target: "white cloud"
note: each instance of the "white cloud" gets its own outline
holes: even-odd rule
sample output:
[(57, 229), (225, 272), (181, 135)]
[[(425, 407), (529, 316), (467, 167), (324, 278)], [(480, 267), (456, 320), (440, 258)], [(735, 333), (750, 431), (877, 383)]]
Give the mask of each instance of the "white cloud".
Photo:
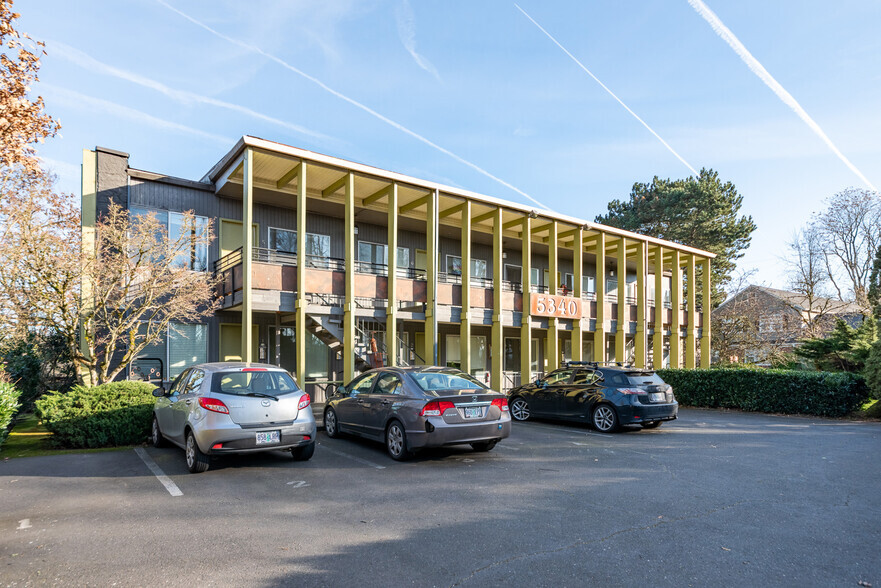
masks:
[(396, 11), (397, 30), (401, 41), (405, 48), (413, 58), (419, 67), (432, 75), (439, 81), (441, 81), (440, 75), (434, 65), (426, 58), (416, 51), (416, 28), (415, 15), (408, 0), (402, 0)]

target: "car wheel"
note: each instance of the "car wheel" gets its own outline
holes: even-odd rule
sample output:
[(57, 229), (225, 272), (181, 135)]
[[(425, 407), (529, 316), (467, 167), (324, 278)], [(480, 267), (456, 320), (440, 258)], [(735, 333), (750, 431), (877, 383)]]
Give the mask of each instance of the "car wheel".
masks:
[(407, 448), (407, 441), (405, 432), (402, 424), (398, 421), (392, 421), (389, 425), (386, 431), (386, 446), (388, 454), (394, 459), (400, 461), (406, 460), (410, 457), (410, 453)]
[(530, 416), (529, 406), (524, 399), (520, 397), (516, 397), (510, 404), (509, 410), (512, 417), (515, 421), (526, 421)]
[(291, 453), (294, 461), (307, 461), (312, 458), (315, 448), (315, 443), (313, 442), (308, 445), (297, 447), (291, 449)]
[(493, 449), (497, 445), (498, 440), (490, 440), (490, 441), (470, 443), (470, 444), (474, 451), (479, 452), (487, 452)]
[(167, 444), (163, 436), (162, 436), (157, 417), (154, 415), (152, 423), (151, 436), (151, 442), (154, 447), (159, 448), (163, 447)]
[(591, 422), (599, 432), (614, 432), (618, 427), (618, 419), (614, 408), (607, 404), (600, 404), (593, 409)]
[(186, 438), (186, 446), (185, 450), (188, 469), (191, 473), (200, 473), (206, 471), (209, 466), (209, 458), (206, 454), (202, 453), (197, 444), (193, 432), (188, 430)]
[(650, 421), (652, 422), (647, 422), (641, 423), (642, 428), (645, 429), (651, 429), (660, 427), (662, 423), (662, 421)]
[(338, 421), (335, 412), (332, 408), (326, 408), (324, 416), (325, 433), (331, 438), (335, 438), (339, 437)]

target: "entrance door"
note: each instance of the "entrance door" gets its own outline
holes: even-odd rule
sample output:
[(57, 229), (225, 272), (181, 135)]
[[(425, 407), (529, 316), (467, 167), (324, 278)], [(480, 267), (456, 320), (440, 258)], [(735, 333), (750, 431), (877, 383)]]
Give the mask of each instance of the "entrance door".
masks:
[[(242, 345), (241, 347), (242, 328), (240, 324), (220, 324), (220, 361), (244, 361), (242, 358)], [(251, 362), (258, 362), (259, 336), (259, 325), (252, 325), (252, 345)]]
[[(242, 247), (242, 222), (228, 219), (220, 219), (220, 256), (222, 257)], [(258, 236), (259, 230), (258, 226), (255, 222), (252, 226), (252, 246), (259, 246), (259, 240)]]

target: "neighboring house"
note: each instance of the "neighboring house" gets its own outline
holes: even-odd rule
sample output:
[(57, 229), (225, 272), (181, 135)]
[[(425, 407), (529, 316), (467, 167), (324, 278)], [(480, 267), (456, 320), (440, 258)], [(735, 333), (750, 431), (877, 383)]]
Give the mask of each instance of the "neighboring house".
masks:
[(800, 293), (754, 285), (750, 285), (727, 300), (713, 312), (714, 330), (714, 350), (717, 356), (731, 362), (768, 363), (775, 357), (794, 350), (802, 339), (822, 336), (833, 329), (838, 318), (856, 328), (863, 319), (863, 310), (855, 303), (820, 297), (810, 297)]
[[(701, 266), (707, 277), (712, 253), (409, 176), (248, 136), (242, 138), (198, 182), (130, 168), (128, 154), (103, 148), (84, 151), (83, 218), (100, 218), (112, 200), (135, 215), (154, 214), (167, 223), (170, 234), (180, 230), (180, 212), (193, 210), (199, 223), (211, 222), (218, 238), (208, 247), (191, 251), (192, 270), (213, 272), (219, 280), (220, 310), (203, 324), (178, 325), (142, 355), (162, 360), (168, 379), (195, 362), (242, 359), (262, 360), (287, 368), (320, 403), (324, 385), (349, 380), (359, 371), (378, 365), (434, 364), (458, 366), (501, 389), (555, 368), (565, 359), (626, 361), (629, 354), (637, 365), (672, 365), (688, 367), (709, 363), (710, 333), (695, 300), (698, 286), (707, 300), (711, 283), (690, 279)], [(682, 284), (695, 284), (684, 295)]]

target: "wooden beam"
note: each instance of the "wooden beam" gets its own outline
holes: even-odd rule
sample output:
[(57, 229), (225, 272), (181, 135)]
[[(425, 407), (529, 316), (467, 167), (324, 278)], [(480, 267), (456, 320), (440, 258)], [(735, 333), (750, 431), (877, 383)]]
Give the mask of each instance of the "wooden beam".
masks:
[(496, 215), (496, 210), (498, 209), (494, 209), (486, 213), (476, 216), (472, 218), (472, 224), (478, 224), (492, 218)]
[(514, 228), (523, 226), (523, 219), (522, 217), (507, 222), (503, 224), (503, 230), (508, 230)]
[(276, 188), (280, 190), (287, 186), (291, 181), (299, 175), (302, 163), (297, 163), (296, 165), (279, 179), (276, 184)]
[(344, 174), (343, 176), (322, 191), (322, 198), (326, 198), (345, 186), (349, 174)]
[(420, 207), (425, 205), (429, 203), (430, 193), (409, 203), (402, 205), (399, 209), (399, 213), (403, 214)]
[(444, 218), (460, 212), (464, 210), (466, 206), (466, 201), (452, 207), (439, 212), (439, 218)]
[(389, 185), (384, 187), (370, 195), (364, 198), (362, 202), (363, 206), (368, 206), (381, 199), (389, 195), (391, 191), (394, 184)]
[(550, 228), (554, 226), (554, 223), (547, 223), (547, 224), (536, 227), (532, 229), (532, 234), (535, 234), (549, 230)]

